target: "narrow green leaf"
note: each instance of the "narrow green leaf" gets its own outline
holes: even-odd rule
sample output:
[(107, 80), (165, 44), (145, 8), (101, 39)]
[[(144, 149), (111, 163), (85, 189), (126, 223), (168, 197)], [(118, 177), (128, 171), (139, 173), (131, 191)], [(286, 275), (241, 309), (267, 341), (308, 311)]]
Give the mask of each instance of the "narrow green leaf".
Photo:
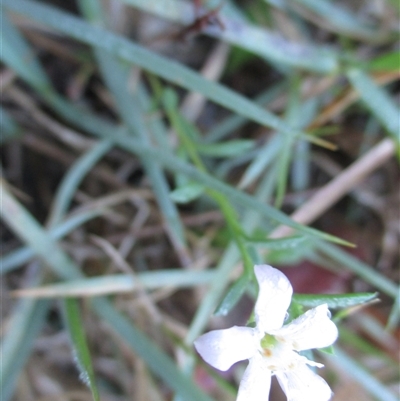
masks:
[(304, 294), (295, 294), (293, 298), (297, 303), (302, 305), (308, 307), (312, 308), (322, 304), (327, 304), (329, 308), (334, 309), (342, 308), (346, 308), (362, 304), (370, 301), (377, 298), (378, 293), (357, 293), (353, 294), (320, 294), (316, 295)]
[[(60, 239), (67, 235), (75, 229), (88, 221), (105, 213), (104, 208), (99, 210), (89, 210), (72, 216), (50, 230), (49, 234), (52, 239)], [(30, 260), (35, 254), (33, 250), (29, 247), (21, 247), (21, 248), (4, 256), (0, 265), (0, 276), (19, 267)]]
[(375, 83), (369, 76), (359, 69), (351, 69), (348, 73), (348, 77), (351, 83), (360, 95), (361, 99), (372, 113), (381, 123), (399, 146), (400, 137), (399, 139), (400, 119), (400, 110), (394, 101), (384, 89), (377, 85)]
[(398, 294), (392, 307), (392, 309), (389, 316), (386, 329), (390, 331), (394, 330), (399, 324), (400, 322), (400, 290), (399, 288)]
[(339, 337), (342, 343), (348, 345), (353, 349), (358, 351), (365, 355), (369, 354), (373, 356), (381, 358), (391, 365), (397, 369), (398, 365), (395, 360), (384, 354), (379, 346), (371, 344), (370, 340), (366, 339), (364, 335), (362, 337), (357, 333), (354, 332), (353, 329), (346, 328), (345, 324), (339, 327)]
[[(248, 120), (241, 115), (234, 114), (224, 119), (219, 123), (215, 123), (208, 133), (207, 132), (204, 138), (204, 142), (210, 143), (219, 141), (231, 134), (234, 130), (238, 129), (244, 125)], [(281, 81), (271, 87), (256, 97), (253, 101), (261, 106), (261, 107), (265, 107), (271, 102), (278, 97), (283, 94), (287, 88), (287, 81)]]
[(76, 191), (78, 187), (86, 175), (101, 158), (111, 150), (113, 146), (113, 142), (109, 140), (100, 141), (78, 158), (73, 165), (68, 171), (57, 191), (53, 202), (48, 224), (50, 227), (58, 223), (66, 213)]
[(218, 157), (231, 157), (238, 156), (247, 152), (254, 148), (254, 141), (250, 140), (232, 140), (227, 142), (221, 143), (206, 144), (196, 143), (196, 148), (198, 152), (202, 154), (207, 156)]
[(214, 314), (216, 316), (226, 316), (230, 312), (240, 299), (244, 293), (251, 278), (247, 274), (243, 274), (231, 287), (226, 295), (220, 304), (217, 308)]
[(17, 124), (13, 119), (7, 112), (3, 107), (0, 107), (0, 128), (1, 132), (0, 139), (0, 144), (1, 144), (11, 139), (12, 139), (16, 138), (20, 133), (21, 135), (21, 131)]
[(23, 37), (10, 21), (6, 13), (1, 10), (0, 15), (0, 22), (1, 30), (0, 41), (1, 47), (0, 58), (6, 61), (7, 64), (22, 77), (36, 87), (45, 90), (49, 88), (50, 84), (48, 79), (37, 60), (33, 52)]
[(323, 353), (330, 355), (335, 355), (335, 350), (332, 344), (331, 346), (330, 346), (323, 348), (319, 348), (318, 350)]
[(295, 248), (303, 244), (309, 240), (309, 238), (305, 236), (294, 236), (276, 239), (270, 239), (262, 236), (258, 237), (246, 237), (246, 241), (252, 244), (260, 247), (269, 249), (274, 250), (285, 250)]
[(215, 273), (212, 271), (196, 271), (175, 269), (158, 271), (143, 272), (136, 275), (130, 274), (107, 275), (98, 277), (83, 278), (78, 280), (70, 280), (39, 287), (30, 288), (14, 291), (14, 294), (18, 296), (47, 298), (48, 297), (91, 297), (119, 293), (132, 292), (138, 289), (143, 288), (150, 290), (158, 289), (167, 287), (172, 288), (188, 288), (204, 284), (208, 284), (214, 277)]
[(10, 400), (13, 394), (19, 376), (34, 346), (37, 337), (45, 321), (46, 315), (49, 305), (47, 300), (38, 300), (24, 299), (18, 302), (11, 319), (9, 320), (0, 345), (1, 364), (0, 375), (1, 400), (6, 401)]
[(398, 401), (398, 398), (382, 383), (378, 380), (369, 372), (356, 362), (337, 346), (335, 346), (335, 355), (333, 356), (325, 355), (325, 358), (341, 372), (346, 372), (347, 375), (358, 383), (379, 401)]
[(250, 185), (261, 176), (268, 166), (272, 164), (281, 150), (283, 145), (284, 138), (278, 134), (274, 134), (258, 151), (257, 156), (253, 159), (243, 175), (239, 183), (239, 188), (244, 189)]
[(368, 68), (375, 71), (400, 71), (400, 51), (392, 51), (376, 58), (369, 62)]
[[(203, 33), (242, 48), (272, 63), (324, 73), (334, 72), (338, 66), (338, 60), (337, 55), (333, 50), (309, 43), (306, 44), (288, 40), (278, 33), (250, 23), (245, 15), (229, 2), (224, 2), (217, 15), (224, 25), (224, 30), (212, 25), (204, 27)], [(145, 11), (156, 14), (162, 18), (166, 18), (189, 26), (195, 18), (192, 7), (184, 0), (168, 0), (168, 6), (163, 2), (157, 1), (123, 0), (125, 3), (133, 5)], [(215, 2), (213, 7), (218, 7), (220, 3)]]
[(342, 268), (357, 274), (358, 277), (364, 280), (376, 288), (392, 297), (396, 298), (399, 293), (399, 287), (392, 281), (375, 270), (375, 269), (358, 259), (336, 246), (328, 243), (316, 240), (317, 248), (323, 255), (327, 256), (337, 263)]
[(340, 32), (353, 37), (366, 39), (370, 41), (382, 40), (382, 33), (361, 22), (356, 16), (339, 4), (326, 0), (294, 0), (304, 6), (305, 6), (310, 10), (326, 20), (327, 25), (333, 27)]
[(90, 388), (92, 395), (94, 401), (98, 401), (100, 400), (98, 391), (95, 382), (95, 378), (88, 346), (78, 304), (78, 303), (74, 298), (64, 300), (64, 307), (65, 313), (64, 313), (66, 325), (69, 332), (72, 344), (74, 359), (80, 372), (80, 379)]
[(204, 186), (195, 182), (189, 182), (189, 183), (178, 188), (172, 191), (169, 196), (173, 201), (177, 203), (184, 204), (191, 202), (199, 197), (203, 194), (205, 190)]

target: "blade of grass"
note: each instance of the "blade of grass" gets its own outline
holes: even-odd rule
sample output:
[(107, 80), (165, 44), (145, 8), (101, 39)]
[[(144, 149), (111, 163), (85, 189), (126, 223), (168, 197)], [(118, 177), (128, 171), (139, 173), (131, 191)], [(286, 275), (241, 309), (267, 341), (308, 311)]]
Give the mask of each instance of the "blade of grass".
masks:
[(345, 308), (365, 303), (377, 298), (378, 293), (356, 293), (354, 294), (331, 294), (327, 295), (321, 294), (316, 295), (302, 294), (295, 294), (293, 297), (294, 301), (306, 307), (314, 308), (315, 307), (325, 303), (326, 303), (330, 309)]
[(61, 221), (67, 210), (75, 192), (83, 179), (96, 163), (107, 153), (113, 148), (113, 142), (109, 140), (102, 140), (81, 156), (68, 171), (57, 191), (53, 202), (48, 224), (51, 227)]
[[(216, 142), (221, 140), (230, 134), (235, 130), (238, 129), (245, 124), (248, 120), (242, 116), (237, 114), (234, 114), (215, 124), (204, 136), (204, 142), (208, 143), (212, 142)], [(267, 106), (271, 102), (283, 94), (287, 87), (286, 81), (284, 81), (276, 84), (260, 95), (256, 97), (253, 101), (263, 107)]]
[(150, 290), (162, 288), (189, 288), (195, 286), (207, 284), (214, 278), (215, 273), (212, 271), (185, 271), (174, 269), (158, 271), (144, 272), (133, 275), (120, 274), (86, 278), (43, 286), (13, 291), (16, 296), (45, 298), (50, 297), (90, 297), (116, 293), (131, 292), (141, 288)]
[(261, 175), (273, 162), (279, 153), (283, 145), (283, 138), (278, 134), (274, 134), (259, 150), (257, 155), (253, 159), (243, 175), (238, 185), (239, 189), (245, 189), (261, 176)]
[(345, 372), (349, 376), (359, 383), (359, 384), (379, 401), (396, 401), (397, 397), (387, 389), (388, 388), (374, 377), (359, 364), (350, 357), (335, 344), (335, 356), (329, 356), (324, 354), (325, 358), (341, 372)]
[[(67, 235), (78, 227), (90, 220), (103, 214), (105, 210), (101, 209), (99, 210), (92, 210), (74, 215), (64, 221), (50, 230), (49, 235), (54, 239), (60, 239)], [(21, 247), (21, 248), (4, 256), (0, 265), (0, 275), (4, 274), (17, 268), (29, 261), (35, 254), (33, 250), (29, 247)]]
[(386, 329), (390, 331), (393, 331), (399, 325), (400, 321), (400, 287), (396, 298), (389, 316)]
[(391, 51), (375, 58), (368, 62), (367, 67), (369, 70), (376, 71), (399, 71), (400, 65), (400, 50), (395, 51)]
[(236, 280), (229, 290), (221, 303), (217, 308), (214, 313), (215, 316), (226, 316), (230, 312), (240, 299), (245, 292), (248, 285), (251, 279), (251, 277), (247, 274), (243, 274), (238, 280)]
[(256, 143), (252, 140), (241, 139), (239, 140), (231, 140), (224, 142), (210, 144), (196, 143), (196, 147), (199, 153), (206, 156), (219, 158), (232, 157), (239, 156), (247, 153), (253, 149)]
[(307, 8), (318, 16), (318, 17), (323, 19), (324, 28), (333, 28), (334, 30), (347, 36), (366, 40), (370, 42), (382, 41), (387, 35), (365, 24), (348, 10), (338, 4), (325, 0), (295, 0), (295, 2)]
[[(338, 64), (336, 53), (331, 49), (320, 47), (310, 43), (306, 45), (287, 41), (284, 37), (275, 32), (250, 24), (238, 9), (233, 10), (233, 6), (226, 1), (219, 10), (218, 17), (225, 28), (208, 26), (203, 29), (203, 33), (240, 47), (259, 56), (268, 61), (293, 67), (323, 73), (331, 73), (337, 70)], [(185, 1), (177, 0), (170, 0), (166, 3), (153, 0), (144, 2), (139, 0), (122, 0), (127, 3), (143, 10), (188, 26), (195, 20), (194, 10)]]
[[(293, 148), (296, 142), (296, 135), (288, 135), (283, 139), (277, 162), (279, 167), (278, 168), (277, 186), (276, 190), (275, 207), (280, 209), (282, 205), (284, 197), (286, 193), (287, 187), (288, 174), (292, 157)], [(300, 102), (300, 80), (298, 75), (295, 75), (290, 78), (290, 90), (286, 113), (286, 120), (289, 125), (294, 127), (299, 126)]]
[(398, 148), (400, 144), (399, 129), (400, 131), (400, 110), (385, 90), (378, 86), (369, 76), (359, 69), (352, 68), (348, 71), (347, 75), (351, 83), (360, 95), (361, 98), (373, 115), (377, 118), (392, 137), (396, 143)]
[[(311, 148), (310, 143), (303, 140), (298, 140), (294, 145), (292, 165), (291, 166), (291, 177), (292, 187), (295, 192), (304, 191), (309, 187), (310, 178), (311, 154)], [(314, 119), (319, 106), (320, 98), (318, 97), (314, 97), (303, 103), (299, 109), (300, 113), (294, 119), (298, 127), (307, 127), (313, 119)], [(304, 202), (305, 198), (301, 199), (299, 198), (298, 204)]]
[(92, 395), (94, 401), (99, 401), (100, 399), (98, 390), (95, 382), (95, 378), (90, 353), (86, 339), (78, 303), (75, 299), (66, 299), (64, 302), (64, 320), (69, 332), (71, 340), (74, 358), (74, 360), (80, 372), (79, 376), (82, 382), (86, 384), (90, 388)]
[(2, 11), (0, 14), (1, 34), (0, 38), (1, 52), (1, 58), (7, 60), (8, 65), (22, 77), (34, 86), (43, 90), (47, 89), (50, 85), (46, 75), (37, 60), (33, 51), (32, 51), (19, 32), (9, 20), (6, 13)]
[(42, 256), (49, 265), (53, 266), (58, 274), (69, 279), (79, 278), (81, 276), (77, 270), (71, 269), (71, 265), (72, 261), (65, 255), (58, 243), (45, 232), (37, 221), (33, 219), (29, 213), (19, 204), (9, 192), (3, 179), (0, 179), (0, 188), (2, 195), (2, 206), (0, 213), (3, 219), (17, 234), (22, 240), (28, 244), (34, 253)]
[(398, 296), (399, 290), (398, 286), (390, 280), (377, 272), (371, 267), (334, 245), (321, 241), (316, 241), (316, 247), (321, 253), (345, 268), (354, 273), (360, 278), (371, 284), (371, 285), (390, 296), (394, 298)]
[(260, 234), (260, 238), (258, 237), (250, 236), (245, 238), (248, 243), (257, 247), (264, 248), (271, 250), (286, 250), (293, 249), (300, 246), (304, 246), (308, 241), (309, 243), (309, 238), (305, 236), (292, 236), (275, 239), (267, 238), (267, 235), (262, 236), (262, 238)]
[(373, 356), (377, 356), (383, 359), (395, 369), (398, 365), (393, 358), (394, 356), (393, 354), (391, 359), (388, 355), (382, 354), (382, 349), (378, 346), (371, 344), (369, 341), (355, 333), (351, 330), (342, 325), (339, 329), (339, 336), (342, 342), (349, 345), (354, 349), (356, 349), (365, 355), (365, 354), (369, 354)]
[(3, 143), (15, 138), (21, 134), (21, 130), (20, 128), (14, 120), (9, 114), (3, 107), (0, 107), (0, 128), (1, 132), (0, 139), (0, 144), (4, 144)]
[[(20, 373), (24, 366), (31, 352), (34, 342), (44, 323), (49, 304), (47, 300), (38, 301), (30, 299), (25, 299), (18, 302), (13, 312), (11, 321), (8, 325), (1, 342), (0, 347), (1, 362), (0, 377), (0, 389), (2, 401), (7, 401), (11, 399)], [(40, 275), (37, 276), (32, 284), (39, 283)]]

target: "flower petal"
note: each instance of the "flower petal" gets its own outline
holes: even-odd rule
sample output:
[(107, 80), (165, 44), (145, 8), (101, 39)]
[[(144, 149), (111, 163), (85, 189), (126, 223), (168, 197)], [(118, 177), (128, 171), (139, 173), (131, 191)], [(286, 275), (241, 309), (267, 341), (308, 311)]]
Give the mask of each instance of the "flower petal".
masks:
[(277, 371), (275, 374), (281, 386), (287, 397), (287, 401), (326, 401), (330, 400), (333, 394), (329, 386), (324, 379), (316, 374), (304, 364), (297, 365), (295, 369), (287, 371)]
[(234, 326), (228, 329), (216, 330), (207, 333), (199, 337), (194, 343), (196, 349), (205, 361), (215, 368), (224, 371), (228, 370), (233, 364), (239, 361), (251, 358), (257, 352), (260, 341), (258, 334), (253, 328)]
[(271, 371), (267, 369), (262, 357), (257, 355), (251, 359), (242, 379), (239, 388), (238, 395), (236, 401), (267, 401), (271, 384)]
[(293, 291), (291, 284), (285, 275), (278, 270), (268, 265), (257, 265), (254, 267), (256, 276), (259, 284), (259, 293), (255, 308), (255, 313), (257, 328), (265, 333), (271, 330), (279, 329), (283, 324), (287, 310), (290, 304)]
[(311, 309), (287, 325), (276, 331), (274, 334), (282, 338), (285, 342), (289, 342), (293, 349), (298, 351), (316, 348), (322, 348), (330, 345), (338, 338), (338, 330), (334, 322), (330, 321), (329, 311), (326, 303), (315, 308)]

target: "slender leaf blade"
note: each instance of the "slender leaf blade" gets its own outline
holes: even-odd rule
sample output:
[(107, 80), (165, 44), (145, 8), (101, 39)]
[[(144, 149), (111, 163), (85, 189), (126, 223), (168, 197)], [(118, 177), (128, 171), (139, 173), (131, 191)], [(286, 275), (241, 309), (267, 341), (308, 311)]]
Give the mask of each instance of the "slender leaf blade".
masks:
[(226, 295), (216, 310), (214, 314), (216, 316), (226, 316), (230, 312), (240, 299), (244, 293), (250, 280), (250, 278), (247, 274), (243, 274), (231, 287)]
[(360, 95), (361, 98), (368, 108), (381, 123), (399, 146), (400, 137), (399, 139), (400, 121), (400, 110), (386, 91), (377, 85), (369, 76), (359, 69), (352, 68), (348, 73), (349, 80)]
[(346, 308), (366, 303), (372, 300), (377, 298), (378, 293), (366, 293), (344, 294), (320, 294), (316, 295), (306, 294), (295, 294), (293, 297), (294, 301), (304, 306), (308, 307), (313, 308), (322, 304), (327, 304), (329, 308), (334, 309), (342, 308)]
[(78, 305), (76, 299), (64, 299), (64, 314), (65, 320), (71, 339), (74, 357), (75, 361), (80, 372), (80, 379), (90, 388), (92, 395), (94, 401), (100, 401), (99, 394), (95, 381), (95, 378), (89, 350)]

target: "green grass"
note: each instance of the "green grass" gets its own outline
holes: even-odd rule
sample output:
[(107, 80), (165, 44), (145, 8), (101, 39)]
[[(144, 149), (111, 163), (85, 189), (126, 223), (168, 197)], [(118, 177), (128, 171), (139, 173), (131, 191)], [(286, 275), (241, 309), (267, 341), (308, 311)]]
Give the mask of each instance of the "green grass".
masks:
[[(400, 380), (392, 355), (399, 319), (398, 251), (391, 245), (396, 239), (396, 200), (400, 122), (396, 65), (396, 9), (390, 2), (382, 4), (385, 15), (363, 5), (343, 5), (325, 0), (257, 1), (249, 9), (225, 0), (217, 13), (218, 22), (205, 24), (194, 39), (176, 40), (199, 14), (213, 13), (220, 2), (206, 0), (198, 11), (189, 1), (122, 0), (105, 9), (98, 0), (78, 0), (76, 14), (40, 1), (2, 0), (1, 39), (4, 82), (0, 119), (2, 135), (1, 217), (7, 228), (1, 231), (4, 247), (0, 266), (5, 290), (1, 347), (2, 359), (0, 382), (3, 400), (22, 400), (26, 391), (46, 397), (44, 388), (34, 388), (29, 374), (36, 361), (59, 353), (59, 345), (38, 353), (38, 344), (60, 333), (67, 333), (75, 377), (69, 382), (55, 360), (50, 379), (61, 392), (81, 391), (97, 400), (121, 398), (186, 401), (234, 400), (238, 383), (235, 377), (202, 372), (204, 367), (194, 350), (192, 341), (214, 324), (213, 316), (238, 316), (237, 325), (248, 318), (236, 305), (257, 295), (252, 265), (274, 261), (278, 267), (303, 273), (313, 294), (295, 293), (292, 308), (300, 310), (324, 303), (336, 311), (335, 318), (343, 334), (333, 355), (321, 355), (326, 362), (325, 376), (334, 390), (349, 383), (339, 374), (344, 370), (370, 400), (392, 401), (399, 395), (395, 390)], [(339, 172), (345, 179), (349, 167), (385, 138), (394, 145), (376, 171), (368, 173), (363, 185), (357, 180), (343, 198), (306, 225), (294, 220), (290, 215)], [(228, 56), (223, 75), (212, 80), (204, 78), (200, 70), (209, 55), (210, 46), (222, 40), (242, 60), (230, 67)], [(193, 91), (207, 100), (198, 121), (189, 121), (181, 110), (182, 99)], [(338, 295), (319, 294), (322, 281), (306, 274), (310, 262), (319, 265), (323, 280), (331, 281), (328, 270), (340, 276)], [(156, 16), (168, 25), (161, 36), (142, 37)], [(81, 148), (66, 139), (70, 136), (84, 140)], [(334, 109), (346, 96), (350, 99), (337, 113)], [(36, 377), (47, 375), (39, 363)], [(283, 226), (291, 229), (281, 238), (278, 234)], [(104, 360), (114, 368), (105, 371)]]

